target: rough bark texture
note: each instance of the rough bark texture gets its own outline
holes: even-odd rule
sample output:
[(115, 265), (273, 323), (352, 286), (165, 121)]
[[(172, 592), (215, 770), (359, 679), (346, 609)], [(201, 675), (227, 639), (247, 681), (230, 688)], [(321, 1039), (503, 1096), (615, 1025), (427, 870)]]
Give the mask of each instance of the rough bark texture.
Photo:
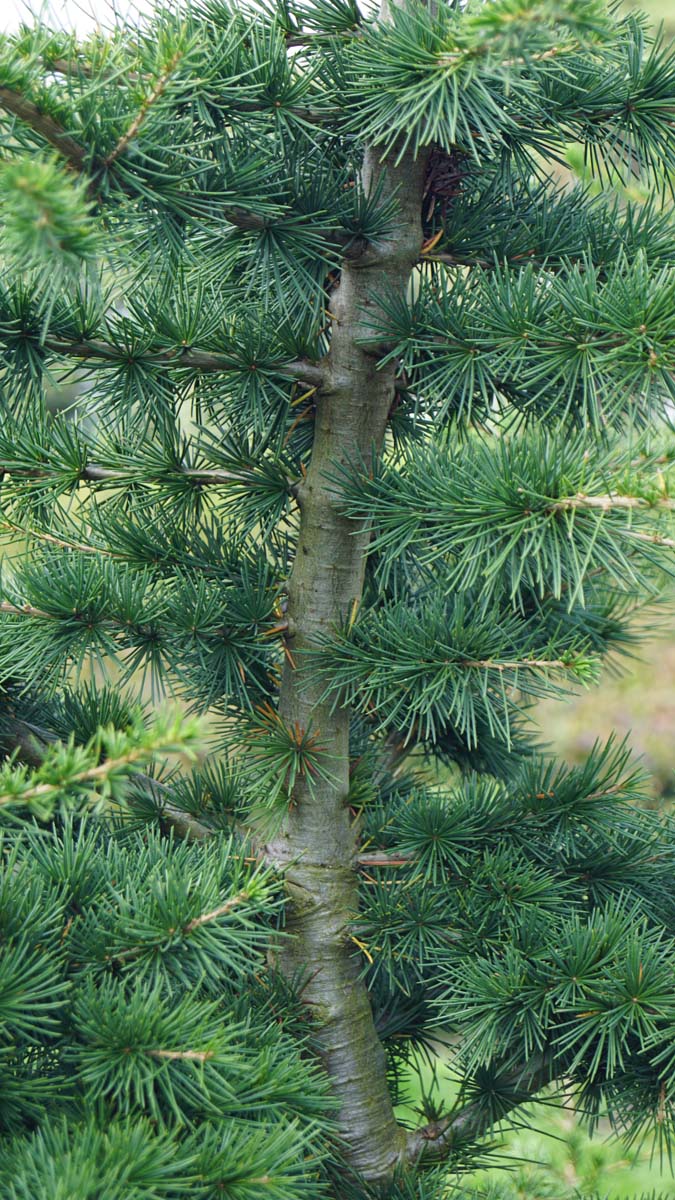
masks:
[(269, 848), (270, 856), (284, 868), (289, 901), (288, 934), (278, 956), (282, 969), (290, 975), (302, 968), (308, 975), (302, 998), (313, 1010), (322, 1056), (340, 1102), (339, 1127), (351, 1165), (369, 1179), (387, 1179), (405, 1152), (405, 1134), (396, 1124), (386, 1080), (384, 1051), (376, 1035), (369, 1001), (349, 931), (358, 907), (356, 867), (357, 837), (348, 806), (349, 776), (349, 711), (320, 701), (321, 688), (309, 680), (302, 664), (305, 651), (351, 615), (362, 594), (368, 530), (342, 515), (332, 476), (337, 465), (356, 463), (381, 450), (394, 390), (393, 366), (376, 370), (383, 346), (373, 344), (369, 322), (378, 311), (374, 296), (404, 292), (421, 247), (421, 206), (426, 160), (405, 155), (398, 165), (379, 163), (374, 155), (367, 153), (364, 169), (366, 184), (383, 175), (387, 194), (396, 193), (401, 218), (393, 237), (344, 265), (339, 286), (330, 303), (333, 322), (331, 349), (325, 365), (327, 379), (318, 396), (312, 460), (298, 495), (301, 517), (298, 547), (288, 593), (289, 644), (297, 669), (287, 665), (282, 685), (280, 709), (284, 720), (318, 732), (335, 782), (315, 784), (313, 796), (303, 784), (297, 787), (283, 829)]

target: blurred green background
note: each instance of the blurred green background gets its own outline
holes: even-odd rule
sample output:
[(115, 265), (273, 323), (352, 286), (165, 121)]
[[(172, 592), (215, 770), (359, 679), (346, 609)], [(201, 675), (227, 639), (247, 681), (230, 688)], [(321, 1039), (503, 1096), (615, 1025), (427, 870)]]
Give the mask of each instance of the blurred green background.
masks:
[(647, 13), (656, 27), (663, 25), (665, 33), (671, 37), (675, 37), (675, 5), (672, 0), (633, 0), (628, 0), (621, 6), (626, 10), (635, 10)]
[[(463, 1183), (478, 1187), (483, 1200), (577, 1200), (591, 1198), (657, 1200), (675, 1196), (675, 1163), (660, 1162), (649, 1144), (628, 1147), (615, 1139), (606, 1123), (591, 1140), (573, 1108), (561, 1109), (540, 1103), (521, 1116), (521, 1128), (508, 1131), (494, 1151), (494, 1166), (459, 1182), (458, 1190), (448, 1189), (448, 1200), (463, 1200)], [(605, 739), (612, 730), (628, 739), (650, 774), (650, 805), (669, 808), (675, 804), (675, 579), (670, 590), (674, 602), (655, 614), (652, 635), (635, 649), (636, 658), (626, 658), (608, 667), (599, 686), (567, 701), (541, 702), (536, 714), (541, 738), (559, 756), (571, 762), (583, 761), (596, 739)], [(408, 1105), (401, 1108), (401, 1115), (416, 1119), (424, 1088), (445, 1102), (452, 1098), (453, 1089), (441, 1054), (435, 1070), (421, 1063), (422, 1086), (411, 1081)], [(667, 39), (675, 39), (675, 0), (627, 0), (621, 8), (645, 12)], [(587, 182), (581, 153), (574, 146), (569, 151), (570, 184), (582, 178)], [(642, 193), (630, 189), (630, 196), (639, 199)]]
[[(541, 705), (537, 716), (543, 737), (561, 757), (577, 762), (586, 755), (597, 738), (605, 739), (613, 729), (621, 736), (628, 735), (635, 752), (643, 756), (645, 765), (653, 777), (652, 790), (655, 804), (669, 803), (675, 800), (675, 643), (673, 609), (655, 616), (654, 636), (638, 648), (636, 660), (624, 659), (614, 672), (609, 668), (600, 686), (567, 703), (555, 702)], [(620, 8), (646, 13), (657, 30), (661, 26), (664, 38), (675, 40), (675, 0), (625, 0)], [(571, 178), (584, 174), (582, 157), (576, 148), (570, 148)]]

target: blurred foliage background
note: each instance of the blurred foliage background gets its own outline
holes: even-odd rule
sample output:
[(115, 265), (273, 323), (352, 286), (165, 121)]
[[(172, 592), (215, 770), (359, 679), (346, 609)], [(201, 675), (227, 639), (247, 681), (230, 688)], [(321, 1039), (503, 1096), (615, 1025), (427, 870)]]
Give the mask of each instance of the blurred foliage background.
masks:
[[(532, 1107), (520, 1128), (508, 1130), (491, 1154), (494, 1165), (472, 1176), (472, 1183), (478, 1182), (483, 1200), (582, 1200), (663, 1200), (675, 1196), (675, 1162), (659, 1161), (648, 1144), (627, 1146), (612, 1139), (608, 1123), (590, 1139), (580, 1116), (572, 1107), (565, 1109), (540, 1104)], [(675, 577), (669, 588), (672, 603), (666, 603), (654, 623), (653, 634), (636, 648), (636, 658), (626, 658), (607, 671), (600, 685), (566, 701), (541, 702), (536, 714), (541, 738), (556, 755), (571, 762), (582, 762), (597, 739), (605, 739), (612, 730), (627, 738), (651, 776), (651, 804), (675, 809)], [(667, 40), (675, 40), (675, 0), (626, 0), (620, 8), (645, 12)], [(452, 1099), (452, 1085), (442, 1054), (421, 1073), (432, 1098), (441, 1091), (444, 1103)], [(592, 184), (577, 147), (569, 147), (569, 184)], [(415, 1092), (401, 1110), (402, 1117), (424, 1106), (424, 1096)], [(455, 1192), (449, 1189), (448, 1200), (462, 1200), (462, 1186)], [(639, 199), (641, 193), (627, 188), (631, 198)]]
[(675, 639), (672, 634), (672, 610), (664, 616), (664, 626), (655, 637), (640, 646), (635, 660), (624, 660), (620, 673), (613, 677), (606, 675), (600, 686), (566, 703), (542, 704), (537, 715), (543, 738), (562, 758), (577, 763), (584, 758), (597, 738), (604, 739), (613, 729), (621, 736), (627, 735), (636, 754), (640, 754), (651, 777), (651, 788), (655, 805), (672, 804), (675, 799)]
[(675, 37), (675, 6), (671, 0), (629, 0), (621, 6), (626, 10), (635, 10), (648, 13), (653, 22), (655, 27), (663, 26), (665, 34), (671, 38)]
[[(584, 758), (597, 738), (606, 738), (613, 729), (621, 736), (629, 735), (634, 751), (644, 757), (644, 763), (652, 778), (652, 791), (655, 804), (670, 804), (675, 801), (675, 644), (673, 611), (665, 610), (651, 638), (639, 647), (636, 659), (623, 660), (615, 674), (607, 672), (601, 685), (565, 704), (549, 702), (541, 705), (538, 715), (542, 736), (555, 752), (569, 761), (577, 762)], [(647, 13), (655, 29), (661, 28), (664, 39), (675, 40), (675, 0), (625, 0), (621, 8)], [(571, 181), (578, 179), (588, 180), (580, 154), (574, 146), (569, 151)], [(675, 580), (671, 590), (675, 600)]]

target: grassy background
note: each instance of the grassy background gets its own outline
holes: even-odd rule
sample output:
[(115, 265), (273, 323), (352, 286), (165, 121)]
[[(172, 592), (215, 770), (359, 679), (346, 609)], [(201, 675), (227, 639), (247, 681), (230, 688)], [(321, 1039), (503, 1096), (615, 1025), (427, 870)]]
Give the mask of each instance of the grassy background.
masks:
[(547, 701), (540, 706), (536, 717), (543, 739), (551, 744), (557, 754), (571, 762), (582, 761), (597, 738), (605, 739), (613, 729), (621, 736), (627, 735), (634, 751), (641, 756), (651, 777), (651, 789), (654, 805), (671, 804), (675, 799), (675, 642), (671, 630), (663, 629), (660, 635), (638, 648), (636, 660), (624, 660), (619, 676), (606, 673), (601, 685), (568, 702)]

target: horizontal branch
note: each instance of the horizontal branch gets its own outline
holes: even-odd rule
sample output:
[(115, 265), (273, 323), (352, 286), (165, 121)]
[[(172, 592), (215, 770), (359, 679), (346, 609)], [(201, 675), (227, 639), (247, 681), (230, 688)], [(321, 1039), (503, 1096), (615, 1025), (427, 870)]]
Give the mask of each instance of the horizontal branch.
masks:
[[(177, 465), (173, 474), (201, 486), (225, 486), (235, 483), (249, 486), (255, 478), (255, 467), (238, 470), (185, 468)], [(27, 528), (5, 519), (3, 527), (14, 532), (47, 541), (59, 546), (89, 553), (113, 554), (105, 548), (70, 540), (47, 532)], [(118, 483), (139, 482), (136, 475), (131, 476), (125, 471), (103, 467), (96, 464), (88, 464), (82, 468), (77, 477), (81, 482), (98, 483)], [(48, 479), (55, 473), (46, 467), (17, 467), (0, 463), (0, 471), (11, 477), (37, 479)], [(166, 478), (167, 471), (156, 475), (150, 474), (144, 477), (150, 483)], [(297, 481), (289, 477), (287, 481), (290, 495)]]
[[(196, 929), (215, 920), (229, 913), (232, 909), (251, 898), (249, 891), (242, 890), (222, 905), (215, 909), (191, 919), (181, 928), (180, 932), (185, 935), (189, 935)], [(107, 961), (122, 962), (138, 957), (148, 950), (148, 945), (130, 947), (115, 953), (105, 956)], [(168, 934), (173, 935), (178, 931), (174, 928), (168, 928)]]
[(5, 707), (0, 724), (0, 742), (3, 749), (16, 755), (18, 760), (32, 767), (39, 767), (42, 763), (48, 746), (59, 740), (54, 734), (14, 715), (10, 705), (5, 698)]
[(384, 867), (394, 867), (408, 865), (416, 860), (411, 855), (391, 854), (385, 852), (379, 853), (375, 852), (371, 854), (362, 854), (358, 856), (356, 861), (359, 868)]
[[(254, 100), (248, 101), (239, 99), (228, 110), (228, 115), (241, 114), (287, 114), (308, 124), (321, 125), (335, 121), (344, 116), (343, 109), (314, 109), (310, 107), (294, 105), (288, 107), (276, 101), (263, 105)], [(61, 58), (53, 59), (45, 58), (45, 65), (49, 72), (62, 75), (69, 78), (78, 77), (89, 79), (94, 77), (94, 69), (83, 60), (77, 58), (69, 60)], [(152, 83), (151, 75), (142, 76), (138, 73), (124, 70), (123, 77), (125, 83), (133, 85), (142, 81)], [(122, 73), (123, 68), (118, 68), (118, 73), (111, 72), (109, 76), (110, 82), (116, 82)]]
[(461, 660), (458, 665), (464, 668), (471, 668), (500, 671), (524, 669), (536, 669), (575, 670), (575, 663), (561, 659), (547, 660), (549, 659), (523, 658), (525, 659), (500, 661), (494, 660)]
[(172, 794), (170, 787), (160, 781), (142, 773), (136, 773), (133, 781), (140, 784), (149, 794), (153, 794), (153, 799), (159, 806), (158, 816), (159, 820), (172, 828), (178, 836), (190, 841), (203, 841), (215, 836), (216, 830), (205, 824), (192, 814), (180, 808), (170, 798)]
[[(0, 528), (25, 537), (43, 541), (51, 545), (55, 545), (60, 548), (74, 550), (81, 553), (97, 554), (113, 558), (123, 556), (106, 548), (64, 538), (45, 531), (28, 528), (5, 519)], [(17, 471), (17, 475), (29, 474), (33, 476), (34, 472), (25, 472)], [(45, 477), (49, 473), (43, 472), (40, 477)]]
[[(137, 134), (152, 104), (163, 94), (173, 70), (173, 66), (157, 83), (151, 94), (142, 105), (128, 128), (105, 158), (99, 159), (68, 133), (60, 123), (40, 109), (35, 103), (14, 90), (0, 87), (0, 106), (19, 119), (58, 151), (72, 168), (80, 173), (90, 170), (92, 174), (90, 194), (95, 199), (98, 189), (97, 181), (103, 172), (107, 172), (124, 153)], [(224, 218), (239, 228), (250, 231), (260, 231), (268, 227), (269, 220), (240, 206), (232, 206), (223, 210)], [(332, 120), (332, 114), (314, 112), (309, 109), (290, 109), (290, 113), (309, 123), (318, 124)], [(341, 229), (326, 232), (326, 240), (350, 247), (361, 240)], [(134, 195), (134, 189), (127, 181), (116, 177), (116, 184), (128, 195)], [(188, 206), (196, 198), (187, 193), (181, 194), (173, 193), (175, 199)], [(60, 60), (52, 66), (57, 71), (67, 65)], [(250, 110), (243, 106), (243, 111), (266, 111), (258, 106), (253, 106)]]
[[(81, 619), (76, 613), (50, 613), (28, 603), (18, 604), (3, 599), (0, 603), (0, 612), (8, 615), (53, 621)], [(99, 624), (107, 627), (128, 630), (128, 621), (110, 616), (106, 616), (100, 620)]]
[[(100, 781), (105, 781), (114, 772), (132, 767), (139, 761), (148, 759), (150, 752), (154, 753), (164, 749), (161, 739), (151, 750), (146, 746), (132, 749), (117, 758), (107, 759), (97, 765), (83, 770), (54, 783), (42, 783), (18, 793), (10, 793), (0, 794), (0, 806), (19, 803), (25, 804), (55, 796), (75, 785), (87, 783), (95, 784)], [(168, 744), (174, 745), (174, 738)]]
[[(266, 217), (238, 206), (223, 209), (225, 219), (244, 232), (259, 232), (274, 227), (274, 222), (298, 216), (291, 208), (272, 217)], [(354, 234), (343, 228), (321, 229), (322, 236), (326, 244), (340, 247), (344, 252), (344, 257), (350, 261), (360, 258), (365, 252), (369, 244), (365, 238), (358, 234)], [(311, 219), (306, 223), (311, 230)]]
[[(133, 631), (154, 637), (157, 631), (155, 626), (139, 624), (132, 624), (126, 616), (119, 616), (109, 613), (98, 616), (94, 621), (86, 612), (81, 612), (76, 609), (51, 613), (27, 603), (19, 604), (3, 599), (0, 603), (0, 614), (25, 618), (29, 620), (45, 620), (59, 622), (76, 622), (88, 630), (103, 629), (111, 631), (113, 637), (121, 636), (123, 644), (110, 652), (114, 655), (119, 649), (123, 652), (130, 647), (124, 640)], [(232, 632), (230, 626), (224, 625), (220, 627), (207, 627), (205, 631), (198, 628), (191, 630), (192, 635), (198, 634), (208, 638), (230, 638)], [(261, 638), (267, 637), (267, 632), (258, 628), (257, 624), (251, 626)], [(164, 626), (162, 632), (167, 632)]]
[[(566, 53), (575, 53), (580, 49), (580, 45), (577, 41), (563, 46), (554, 46), (544, 51), (531, 53), (527, 58), (520, 56), (503, 59), (499, 65), (503, 70), (516, 66), (525, 66), (532, 62), (548, 61)], [(471, 59), (475, 59), (478, 52), (486, 56), (490, 53), (490, 40), (486, 38), (482, 47), (473, 46), (453, 52), (445, 52), (436, 58), (436, 64), (440, 67), (454, 70), (463, 63)]]
[[(53, 732), (4, 712), (0, 732), (3, 745), (15, 753), (20, 761), (37, 768), (41, 765), (49, 747), (59, 740)], [(172, 827), (180, 837), (190, 840), (205, 840), (215, 835), (215, 830), (201, 822), (194, 816), (178, 807), (171, 799), (171, 789), (165, 784), (142, 772), (134, 771), (133, 782), (142, 786), (161, 806), (159, 816), (161, 820)]]
[[(46, 339), (44, 345), (47, 350), (61, 356), (85, 360), (96, 360), (112, 362), (126, 360), (193, 370), (204, 373), (235, 370), (228, 356), (186, 347), (135, 355), (120, 349), (109, 343), (95, 339), (72, 342), (52, 337)], [(313, 387), (321, 387), (325, 379), (324, 369), (309, 360), (298, 360), (280, 364), (275, 370), (283, 377), (305, 383)], [(249, 370), (257, 370), (256, 363), (251, 363)]]
[(637, 540), (670, 549), (675, 549), (675, 539), (664, 536), (657, 532), (651, 533), (636, 531), (630, 529), (625, 531), (625, 535)]
[[(255, 473), (254, 468), (235, 471), (223, 469), (195, 469), (177, 466), (175, 471), (176, 475), (181, 477), (201, 486), (209, 486), (228, 485), (234, 483), (250, 485)], [(111, 483), (128, 481), (130, 477), (124, 471), (106, 468), (96, 464), (88, 464), (81, 473), (80, 478), (85, 482), (92, 482)], [(8, 474), (21, 474), (22, 472), (14, 472), (7, 467)], [(33, 476), (37, 473), (31, 469), (25, 473)], [(289, 479), (289, 488), (296, 481)], [(149, 481), (153, 481), (153, 476), (148, 476)], [(45, 471), (40, 474), (49, 475)]]
[[(81, 59), (76, 58), (72, 59), (55, 58), (55, 60), (45, 55), (43, 62), (50, 73), (59, 74), (70, 77), (74, 75), (80, 75), (86, 78), (90, 78), (94, 75), (91, 67)], [(139, 77), (127, 75), (125, 77), (129, 83), (135, 80)]]
[(238, 206), (228, 207), (223, 210), (223, 216), (228, 222), (243, 231), (254, 232), (259, 232), (265, 230), (269, 224), (269, 219), (264, 217), (258, 213), (246, 210)]
[[(137, 193), (127, 178), (114, 174), (114, 167), (136, 137), (152, 105), (162, 96), (181, 57), (177, 54), (139, 108), (128, 128), (104, 159), (96, 155), (70, 135), (58, 121), (41, 111), (35, 103), (18, 92), (0, 87), (0, 105), (26, 124), (58, 151), (75, 171), (90, 175), (88, 192), (92, 200), (98, 200), (102, 177), (111, 171), (117, 187), (132, 199)], [(238, 204), (223, 208), (222, 214), (228, 222), (245, 232), (263, 232), (276, 220), (297, 219), (298, 214), (292, 208), (269, 219)], [(343, 228), (321, 230), (326, 244), (341, 248), (346, 259), (354, 260), (362, 256), (369, 244), (366, 239)], [(302, 108), (291, 108), (285, 111), (304, 122), (314, 124), (328, 124), (340, 115), (338, 109), (333, 113)], [(198, 194), (174, 192), (172, 197), (188, 214), (200, 200)], [(250, 106), (243, 102), (234, 107), (243, 113), (267, 111), (253, 102)], [(52, 64), (53, 71), (60, 71), (68, 66), (62, 59)], [(283, 111), (274, 107), (270, 111), (271, 115)], [(206, 367), (198, 369), (218, 369)]]
[[(427, 252), (422, 252), (419, 260), (420, 264), (431, 263), (438, 263), (454, 268), (473, 268), (490, 269), (494, 268), (494, 260), (478, 254), (455, 254), (448, 250), (438, 250), (434, 249)], [(529, 263), (540, 265), (545, 263), (548, 271), (555, 272), (563, 269), (563, 265), (556, 266), (550, 255), (544, 254), (533, 248), (530, 250), (513, 254), (500, 254), (500, 261), (519, 266)], [(583, 270), (587, 260), (584, 251), (565, 255), (564, 265), (571, 263)]]
[[(215, 486), (236, 483), (250, 485), (255, 474), (254, 468), (235, 471), (220, 469), (193, 469), (187, 468), (180, 471), (180, 475), (201, 486)], [(290, 479), (288, 481), (289, 489), (297, 481)]]
[(450, 252), (435, 251), (427, 253), (422, 252), (419, 259), (420, 264), (430, 263), (439, 263), (453, 267), (477, 267), (488, 268), (493, 265), (488, 259), (470, 255), (455, 255)]
[(0, 601), (0, 613), (46, 619), (57, 619), (54, 615), (29, 604), (17, 605), (9, 601)]
[(303, 48), (308, 49), (314, 46), (321, 46), (333, 40), (349, 41), (362, 36), (362, 31), (357, 27), (340, 30), (333, 32), (319, 32), (289, 33), (285, 34), (286, 47), (291, 48)]

